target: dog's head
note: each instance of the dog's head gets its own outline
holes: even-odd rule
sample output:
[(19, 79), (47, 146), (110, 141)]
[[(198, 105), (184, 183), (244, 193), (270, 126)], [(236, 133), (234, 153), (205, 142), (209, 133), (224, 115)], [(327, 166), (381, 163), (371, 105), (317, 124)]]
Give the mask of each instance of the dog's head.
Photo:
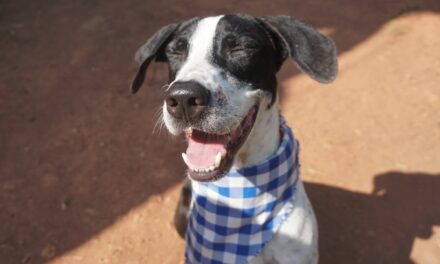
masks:
[(154, 34), (137, 52), (136, 57), (140, 67), (131, 87), (133, 94), (141, 87), (149, 64), (154, 60), (168, 63), (170, 82), (165, 92), (165, 101), (163, 107), (163, 120), (169, 132), (175, 135), (185, 134), (188, 141), (188, 148), (183, 158), (189, 169), (189, 176), (196, 180), (203, 181), (217, 179), (225, 174), (234, 163), (235, 156), (257, 124), (268, 120), (260, 120), (264, 112), (274, 111), (277, 99), (277, 87), (276, 74), (286, 58), (292, 58), (301, 70), (317, 81), (325, 83), (330, 82), (335, 78), (337, 71), (336, 49), (332, 41), (319, 33), (306, 23), (291, 17), (283, 16), (255, 18), (243, 15), (224, 15), (215, 17), (197, 18), (175, 24), (167, 25)]

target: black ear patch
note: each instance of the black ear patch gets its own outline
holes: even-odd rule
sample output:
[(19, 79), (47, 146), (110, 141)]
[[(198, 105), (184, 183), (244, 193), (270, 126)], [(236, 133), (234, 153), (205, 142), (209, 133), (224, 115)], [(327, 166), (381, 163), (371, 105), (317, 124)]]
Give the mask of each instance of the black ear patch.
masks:
[(179, 24), (171, 24), (166, 26), (165, 26), (155, 33), (137, 52), (135, 56), (135, 60), (140, 64), (138, 71), (133, 80), (131, 86), (131, 92), (136, 93), (139, 89), (143, 83), (145, 76), (146, 71), (149, 65), (154, 58), (159, 61), (163, 61), (164, 59), (163, 50), (165, 46), (169, 41), (174, 31), (178, 28)]
[(317, 81), (324, 83), (332, 82), (336, 77), (338, 71), (337, 54), (334, 42), (329, 38), (316, 31), (313, 27), (302, 21), (288, 16), (273, 16), (269, 17), (263, 17), (258, 19), (269, 32), (275, 37), (274, 41), (278, 43), (281, 49), (281, 58), (285, 60), (288, 56), (292, 58), (301, 70)]

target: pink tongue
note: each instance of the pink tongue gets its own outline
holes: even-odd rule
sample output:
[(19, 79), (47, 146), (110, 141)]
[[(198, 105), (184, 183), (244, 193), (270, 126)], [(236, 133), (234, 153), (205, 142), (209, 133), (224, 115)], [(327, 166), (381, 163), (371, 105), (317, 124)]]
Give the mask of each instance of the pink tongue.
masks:
[(221, 152), (223, 157), (226, 153), (226, 150), (223, 144), (223, 142), (213, 141), (208, 142), (207, 138), (203, 139), (198, 138), (196, 139), (189, 137), (189, 143), (186, 152), (189, 161), (193, 167), (203, 169), (207, 168), (214, 165), (215, 159), (218, 152)]

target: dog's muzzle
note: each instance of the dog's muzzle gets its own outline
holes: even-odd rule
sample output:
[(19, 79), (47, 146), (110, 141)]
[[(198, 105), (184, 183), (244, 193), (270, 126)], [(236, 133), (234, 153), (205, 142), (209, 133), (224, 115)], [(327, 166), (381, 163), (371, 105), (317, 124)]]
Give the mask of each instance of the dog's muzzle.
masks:
[(254, 123), (258, 112), (258, 105), (251, 107), (239, 123), (232, 127), (222, 127), (220, 131), (213, 131), (209, 129), (209, 121), (216, 120), (222, 117), (212, 115), (211, 107), (214, 101), (211, 97), (211, 92), (199, 83), (194, 81), (180, 81), (172, 84), (166, 93), (165, 101), (166, 105), (166, 110), (171, 116), (184, 130), (188, 145), (186, 152), (182, 153), (182, 157), (188, 168), (188, 174), (193, 180), (202, 181), (212, 181), (222, 177), (231, 169), (235, 155), (246, 139), (252, 129)]

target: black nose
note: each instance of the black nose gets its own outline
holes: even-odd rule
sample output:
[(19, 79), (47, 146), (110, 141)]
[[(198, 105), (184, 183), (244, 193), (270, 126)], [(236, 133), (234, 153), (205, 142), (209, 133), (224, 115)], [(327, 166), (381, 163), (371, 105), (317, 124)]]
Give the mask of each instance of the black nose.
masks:
[(201, 114), (208, 104), (210, 99), (210, 92), (204, 87), (200, 84), (192, 81), (186, 82), (177, 82), (172, 85), (168, 90), (166, 96), (166, 103), (168, 112), (174, 117), (178, 119), (183, 119), (186, 121), (193, 121), (200, 117)]

